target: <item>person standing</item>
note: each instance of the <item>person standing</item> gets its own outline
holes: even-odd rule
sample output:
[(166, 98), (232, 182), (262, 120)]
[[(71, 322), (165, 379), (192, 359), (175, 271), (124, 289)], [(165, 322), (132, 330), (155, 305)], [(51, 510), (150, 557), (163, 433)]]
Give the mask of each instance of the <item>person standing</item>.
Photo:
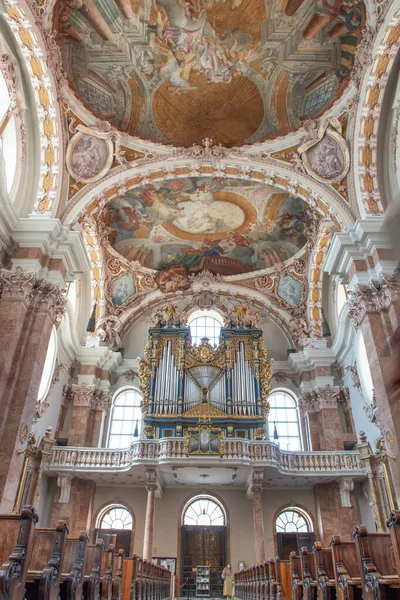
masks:
[(228, 564), (224, 569), (222, 573), (222, 574), (224, 581), (223, 591), (223, 595), (228, 598), (232, 598), (233, 593), (232, 578), (232, 573), (231, 566)]

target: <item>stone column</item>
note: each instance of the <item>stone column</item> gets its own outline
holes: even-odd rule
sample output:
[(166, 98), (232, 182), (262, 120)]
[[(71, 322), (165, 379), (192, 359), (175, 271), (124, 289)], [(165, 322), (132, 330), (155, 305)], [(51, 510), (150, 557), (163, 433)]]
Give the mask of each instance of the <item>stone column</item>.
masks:
[(70, 387), (67, 393), (67, 399), (73, 403), (71, 423), (69, 428), (68, 441), (68, 446), (91, 447), (98, 447), (102, 420), (102, 412), (108, 411), (109, 407), (109, 389), (100, 389), (93, 385), (88, 385), (83, 383), (79, 385), (75, 384)]
[(60, 477), (57, 482), (59, 488), (58, 497), (53, 505), (51, 521), (51, 526), (54, 526), (58, 519), (66, 519), (71, 537), (78, 536), (82, 530), (90, 530), (93, 511), (93, 504), (96, 488), (95, 482), (86, 480), (67, 477)]
[[(360, 327), (364, 338), (374, 389), (378, 415), (378, 421), (388, 453), (396, 496), (400, 500), (400, 415), (398, 394), (391, 392), (387, 385), (386, 378), (387, 369), (393, 359), (390, 355), (390, 349), (391, 337), (398, 326), (397, 304), (399, 297), (399, 290), (397, 281), (395, 277), (384, 277), (379, 281), (374, 281), (369, 285), (358, 285), (354, 291), (350, 292), (349, 315), (356, 327)], [(398, 379), (398, 364), (396, 377)]]
[(155, 494), (157, 487), (157, 474), (155, 470), (146, 470), (146, 477), (147, 483), (146, 488), (148, 493), (147, 500), (144, 535), (143, 554), (144, 559), (151, 562), (153, 549), (154, 522), (155, 516)]
[(299, 399), (299, 407), (303, 413), (307, 413), (309, 417), (310, 434), (313, 451), (322, 450), (331, 451), (344, 449), (344, 440), (349, 437), (356, 437), (343, 431), (339, 413), (340, 405), (347, 406), (348, 400), (348, 391), (344, 388), (329, 385), (304, 391)]
[(23, 456), (21, 452), (33, 420), (40, 382), (52, 328), (61, 318), (65, 311), (66, 300), (64, 295), (57, 284), (51, 284), (31, 274), (24, 274), (20, 269), (10, 272), (1, 271), (0, 278), (2, 285), (2, 294), (0, 302), (0, 331), (7, 333), (2, 340), (3, 355), (0, 361), (1, 365), (0, 414), (0, 437), (2, 441), (0, 448), (0, 512), (9, 512), (13, 510), (23, 464)]
[[(340, 535), (343, 541), (351, 541), (353, 531), (358, 521), (357, 513), (353, 499), (353, 493), (351, 486), (345, 485), (348, 482), (339, 482), (335, 481), (325, 484), (319, 484), (314, 487), (314, 493), (318, 522), (319, 536), (324, 545), (329, 546), (332, 535)], [(342, 499), (346, 498), (345, 503)]]
[(253, 504), (254, 531), (256, 564), (263, 564), (265, 560), (264, 528), (263, 510), (262, 503), (262, 490), (263, 472), (254, 472), (252, 480)]

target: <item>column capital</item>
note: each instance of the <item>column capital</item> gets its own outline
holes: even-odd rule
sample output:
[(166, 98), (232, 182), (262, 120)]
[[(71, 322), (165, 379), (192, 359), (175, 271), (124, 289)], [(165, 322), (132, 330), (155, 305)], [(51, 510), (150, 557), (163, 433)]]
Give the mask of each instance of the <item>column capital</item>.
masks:
[(64, 292), (58, 285), (53, 283), (49, 284), (43, 280), (41, 280), (33, 291), (33, 301), (36, 309), (46, 311), (49, 313), (53, 323), (59, 323), (64, 315), (66, 311), (67, 300)]
[(318, 412), (324, 408), (336, 408), (338, 404), (347, 405), (349, 401), (349, 392), (346, 388), (335, 386), (335, 387), (327, 385), (329, 386), (320, 387), (309, 390), (303, 391), (298, 401), (299, 407), (303, 412)]
[(80, 406), (89, 407), (93, 409), (109, 410), (111, 404), (110, 389), (100, 389), (93, 385), (89, 385), (85, 383), (79, 385), (73, 384), (65, 388), (66, 400), (72, 402), (74, 406)]
[(19, 267), (13, 270), (1, 269), (0, 272), (0, 280), (1, 298), (9, 300), (23, 300), (29, 304), (31, 299), (33, 289), (36, 283), (36, 273), (26, 273)]
[(360, 326), (364, 318), (367, 313), (375, 313), (389, 308), (395, 301), (399, 299), (400, 292), (399, 277), (398, 269), (395, 274), (391, 276), (381, 275), (380, 279), (370, 281), (368, 285), (357, 285), (353, 291), (349, 291), (349, 317), (356, 326)]

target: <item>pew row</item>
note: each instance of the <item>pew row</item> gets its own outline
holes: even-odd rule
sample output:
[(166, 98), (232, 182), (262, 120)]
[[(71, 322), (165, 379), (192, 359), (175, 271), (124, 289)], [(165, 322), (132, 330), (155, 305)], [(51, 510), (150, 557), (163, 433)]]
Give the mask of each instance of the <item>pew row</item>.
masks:
[(312, 552), (303, 547), (298, 555), (292, 551), (287, 561), (277, 557), (262, 564), (250, 567), (234, 575), (235, 597), (240, 600), (400, 600), (400, 510), (392, 511), (388, 524), (390, 533), (369, 533), (364, 526), (358, 524), (353, 534), (353, 541), (342, 541), (339, 536), (332, 536), (330, 547), (324, 548), (320, 541), (314, 542)]

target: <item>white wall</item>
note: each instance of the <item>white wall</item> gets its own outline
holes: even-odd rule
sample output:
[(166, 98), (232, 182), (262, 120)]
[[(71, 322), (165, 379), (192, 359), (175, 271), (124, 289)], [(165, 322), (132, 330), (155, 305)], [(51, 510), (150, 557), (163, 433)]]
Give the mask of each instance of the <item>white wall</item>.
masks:
[[(233, 569), (237, 570), (239, 561), (244, 561), (248, 566), (255, 563), (254, 533), (253, 524), (253, 501), (247, 499), (244, 490), (235, 490), (223, 488), (214, 489), (215, 494), (226, 505), (230, 526), (230, 541), (231, 561)], [(164, 491), (162, 498), (157, 498), (155, 505), (155, 528), (153, 552), (155, 556), (177, 557), (178, 547), (178, 525), (183, 505), (190, 497), (203, 492), (211, 495), (214, 490), (185, 487), (185, 488), (169, 488)], [(266, 557), (271, 558), (275, 556), (273, 522), (276, 511), (281, 507), (289, 503), (294, 505), (299, 504), (307, 509), (315, 519), (315, 508), (313, 492), (311, 488), (275, 489), (264, 489), (263, 498), (264, 524)], [(136, 519), (136, 526), (134, 552), (141, 555), (143, 548), (144, 527), (147, 493), (143, 487), (116, 487), (108, 485), (101, 485), (97, 487), (94, 506), (94, 515), (105, 503), (125, 502), (133, 509)]]

